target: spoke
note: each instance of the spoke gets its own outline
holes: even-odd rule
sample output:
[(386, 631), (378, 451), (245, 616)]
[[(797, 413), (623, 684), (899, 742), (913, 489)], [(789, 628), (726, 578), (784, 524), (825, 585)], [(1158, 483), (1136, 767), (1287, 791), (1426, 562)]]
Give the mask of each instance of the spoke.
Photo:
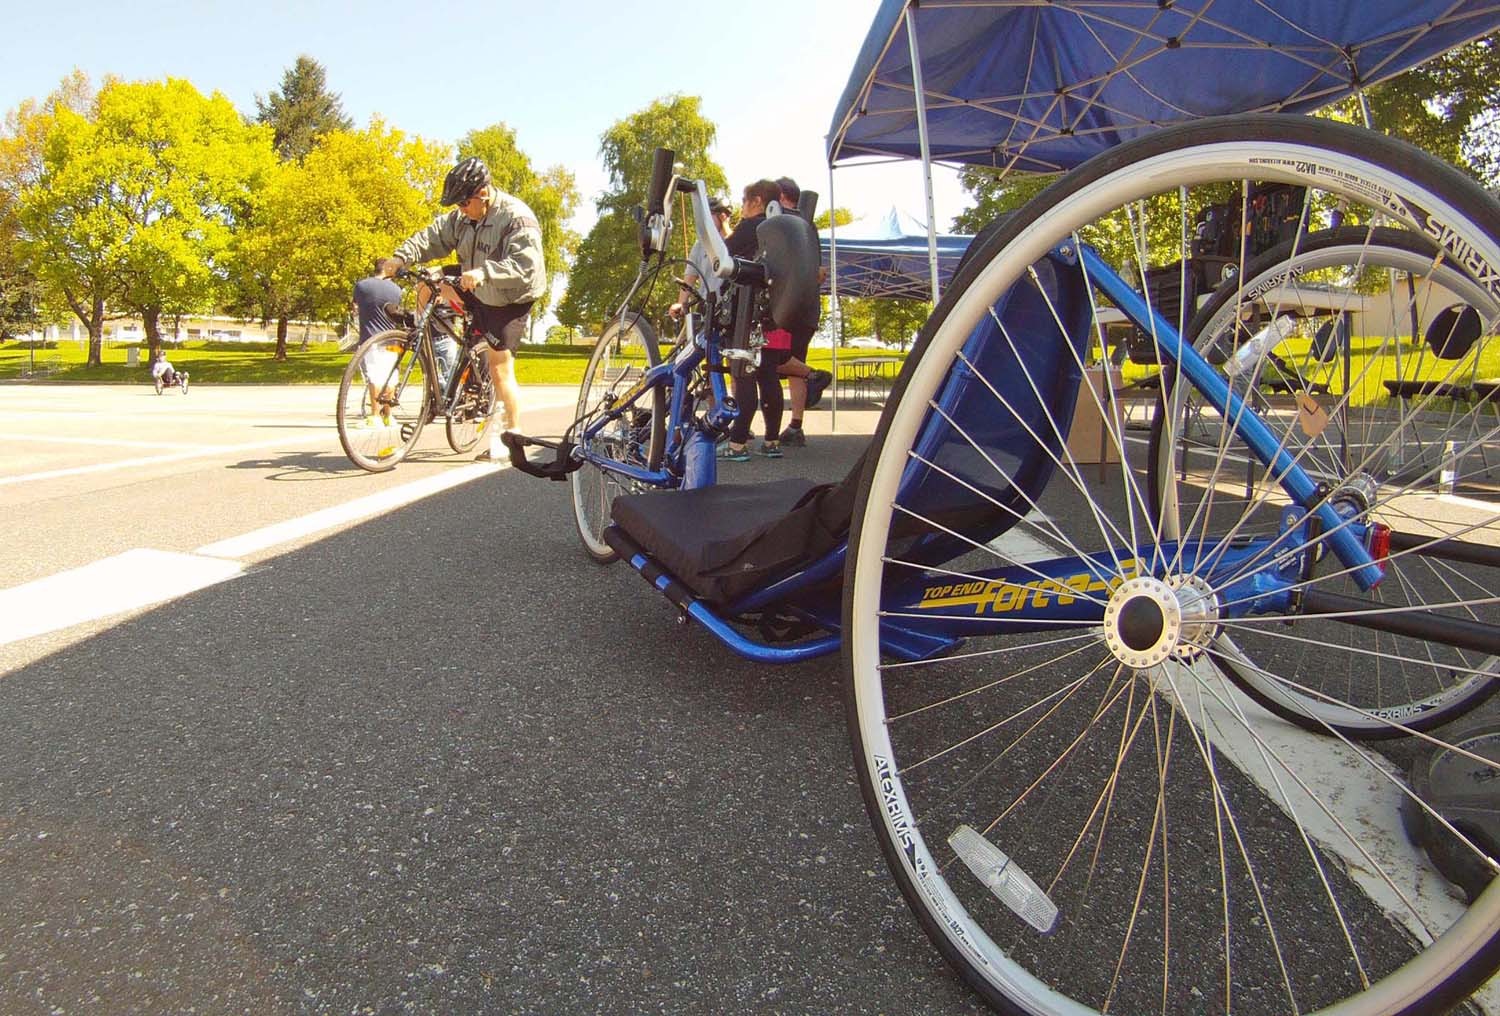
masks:
[[(1146, 846), (1130, 915), (1109, 989), (1106, 995), (1105, 1006), (1106, 1011), (1113, 998), (1125, 965), (1130, 944), (1140, 912), (1151, 862), (1155, 849), (1158, 830), (1162, 824), (1164, 807), (1164, 780), (1158, 782), (1156, 805), (1153, 811), (1151, 828), (1145, 838)], [(1158, 743), (1158, 758), (1160, 754), (1159, 741), (1160, 737), (1159, 720), (1156, 714), (1156, 695), (1147, 699)]]
[[(1047, 412), (1047, 417), (1062, 453), (1061, 459), (1048, 445), (1048, 440), (1036, 433), (1022, 414), (1018, 413), (960, 349), (958, 359), (966, 364), (1016, 422), (1036, 441), (1036, 448), (1043, 450), (1085, 500), (1107, 547), (1114, 553), (1110, 535), (1123, 542), (1127, 538), (1102, 512), (1092, 496), (1088, 492), (1079, 467), (1068, 448), (1060, 424)], [(1017, 354), (1015, 360), (1020, 373), (1025, 379), (1039, 406), (1045, 407), (1047, 403), (1009, 331), (991, 308), (991, 316), (1013, 352)], [(1116, 556), (1117, 567), (1123, 566)]]
[(1103, 661), (1092, 671), (1001, 719), (940, 750), (914, 762), (903, 764), (900, 770), (901, 776), (907, 776), (919, 769), (1000, 729), (1049, 703), (1054, 703), (1053, 709), (1047, 711), (1000, 752), (994, 761), (1001, 759), (1031, 731), (1069, 697), (1103, 666)]
[(1401, 734), (1417, 738), (1437, 748), (1454, 753), (1500, 773), (1500, 761), (1488, 759), (1458, 745), (1448, 742), (1417, 728), (1319, 691), (1285, 676), (1271, 673), (1253, 663), (1231, 641), (1230, 645), (1235, 651), (1231, 653), (1220, 647), (1210, 646), (1205, 651), (1217, 658), (1227, 660), (1231, 665), (1254, 671), (1276, 683), (1353, 713), (1367, 720), (1373, 721)]
[[(982, 544), (929, 518), (918, 514), (899, 504), (894, 504), (891, 508), (944, 533), (978, 550), (988, 553), (998, 560), (1020, 569), (1040, 579), (1058, 586), (1059, 595), (1072, 596), (1102, 605), (1103, 601), (1078, 593), (1070, 587), (1063, 586), (1055, 579), (1026, 562), (1020, 561), (1001, 552), (988, 544)], [(1091, 559), (1084, 557), (1083, 562), (1091, 563)], [(892, 562), (906, 564), (910, 562)]]
[[(1232, 696), (1221, 672), (1212, 671), (1216, 681), (1205, 689), (1252, 740), (1265, 772), (1276, 786), (1274, 798), (1292, 821), (1348, 946), (1363, 987), (1368, 988), (1370, 982), (1341, 906), (1328, 879), (1326, 868), (1304, 823), (1300, 818), (1280, 773), (1285, 773), (1327, 819), (1335, 825), (1354, 849), (1373, 867), (1410, 910), (1411, 904), (1375, 859), (1370, 855), (1326, 804), (1297, 774), (1294, 769), (1255, 729)], [(1215, 686), (1226, 694), (1221, 695), (1215, 690)]]
[[(1421, 611), (1430, 611), (1465, 606), (1469, 604), (1484, 604), (1500, 602), (1500, 596), (1488, 596), (1483, 598), (1452, 602), (1395, 606), (1378, 605), (1378, 609), (1334, 611), (1305, 616), (1323, 619), (1351, 618), (1392, 615)], [(1296, 617), (1302, 615), (1248, 615), (1237, 619), (1242, 624), (1259, 624), (1283, 623), (1288, 616)]]
[[(1428, 936), (1429, 941), (1437, 939), (1440, 931), (1431, 927), (1403, 887), (1386, 870), (1385, 866), (1366, 849), (1361, 840), (1253, 726), (1243, 712), (1220, 673), (1215, 681), (1225, 694), (1217, 695), (1212, 687), (1208, 688), (1209, 695), (1221, 704), (1251, 738), (1262, 757), (1262, 764), (1275, 782), (1289, 816), (1296, 814), (1279, 777), (1266, 760), (1268, 755), (1315, 807), (1316, 811), (1333, 825), (1349, 848), (1358, 854), (1363, 863), (1362, 867), (1377, 877)], [(1421, 803), (1414, 793), (1377, 757), (1326, 722), (1320, 722), (1326, 733), (1334, 737), (1363, 761), (1370, 770), (1404, 796)], [(1293, 818), (1311, 853), (1312, 844), (1303, 822)], [(1343, 923), (1342, 912), (1331, 893), (1331, 887), (1324, 881), (1330, 900)], [(1344, 926), (1353, 956), (1358, 960), (1349, 930)], [(1493, 870), (1500, 870), (1500, 864), (1490, 860), (1488, 864)], [(1323, 871), (1321, 863), (1312, 855), (1321, 877)], [(1359, 963), (1361, 978), (1365, 978), (1364, 965)], [(1469, 842), (1470, 847), (1482, 856), (1483, 852)], [(1456, 750), (1457, 746), (1447, 745), (1448, 750)], [(1486, 760), (1487, 765), (1497, 765)]]
[[(1343, 645), (1292, 634), (1276, 628), (1259, 626), (1252, 627), (1230, 620), (1225, 620), (1220, 622), (1223, 628), (1241, 630), (1288, 641), (1353, 653), (1396, 662), (1406, 662), (1425, 665), (1438, 669), (1475, 676), (1496, 676), (1493, 670), (1484, 670), (1452, 664), (1440, 664), (1433, 660), (1423, 660), (1376, 648), (1372, 649)], [(1321, 618), (1329, 615), (1312, 615)], [(1490, 664), (1493, 668), (1493, 657)]]
[[(1130, 530), (1132, 549), (1141, 546), (1137, 530), (1135, 506), (1139, 507), (1141, 515), (1151, 533), (1153, 550), (1157, 557), (1152, 566), (1159, 563), (1161, 538), (1145, 501), (1145, 495), (1140, 489), (1125, 453), (1126, 445), (1122, 432), (1116, 429), (1117, 420), (1106, 408), (1092, 384), (1086, 383), (1087, 373), (1083, 359), (1075, 345), (1067, 339), (1067, 328), (1033, 267), (1028, 268), (1030, 278), (1042, 297), (1062, 339), (1062, 344), (1080, 373), (1079, 398), (1085, 390), (1100, 415), (1101, 424), (1110, 440), (1114, 441), (1120, 452), (1120, 463)], [(1087, 286), (1089, 293), (1092, 301), (1092, 288)]]
[(964, 439), (1026, 503), (1047, 525), (1045, 529), (1039, 522), (1032, 522), (1028, 515), (1023, 515), (998, 501), (991, 495), (912, 450), (907, 453), (909, 458), (919, 462), (949, 478), (975, 493), (1047, 539), (1055, 540), (1081, 558), (1087, 556), (1061, 530), (1054, 521), (1018, 483), (955, 421), (934, 402), (929, 402), (930, 408), (951, 425)]
[(1066, 644), (1086, 640), (1099, 641), (1100, 637), (1097, 632), (1090, 632), (1078, 635), (1069, 635), (1041, 642), (1018, 644), (995, 649), (979, 650), (911, 661), (882, 662), (878, 666), (878, 671), (883, 672), (918, 667), (932, 666), (960, 660), (970, 660), (998, 656), (1020, 651), (1034, 651), (1039, 648)]
[[(887, 724), (892, 725), (933, 709), (959, 702), (969, 697), (1000, 686), (1041, 669), (1058, 664), (1096, 646), (1099, 640), (1091, 634), (1084, 636), (1075, 636), (1062, 639), (1054, 643), (1042, 643), (1041, 646), (1063, 643), (1073, 643), (1083, 639), (1090, 640), (1089, 644), (1078, 646), (1053, 658), (1036, 663), (996, 680), (920, 706), (887, 716)], [(971, 657), (979, 654), (968, 654), (960, 657), (944, 657), (940, 662)], [(1033, 649), (1039, 646), (1028, 646)]]
[[(1284, 589), (1289, 592), (1310, 588), (1337, 578), (1352, 575), (1356, 569), (1350, 568), (1342, 568), (1335, 571), (1315, 575), (1309, 579), (1289, 584)], [(1470, 532), (1497, 524), (1499, 519), (1472, 524), (1446, 536), (1433, 538), (1434, 542), (1441, 540), (1454, 540)], [(1416, 547), (1388, 554), (1384, 560), (1386, 564), (1409, 557), (1425, 558), (1419, 552), (1423, 547)], [(1222, 609), (1254, 601), (1257, 595), (1250, 595), (1239, 599), (1225, 600), (1221, 603)], [(1309, 541), (1293, 546), (1289, 545), (1288, 550), (1295, 552), (1307, 549), (1313, 545)], [(1225, 582), (1216, 587), (1216, 592), (1229, 584)], [(1475, 586), (1487, 592), (1483, 586)]]

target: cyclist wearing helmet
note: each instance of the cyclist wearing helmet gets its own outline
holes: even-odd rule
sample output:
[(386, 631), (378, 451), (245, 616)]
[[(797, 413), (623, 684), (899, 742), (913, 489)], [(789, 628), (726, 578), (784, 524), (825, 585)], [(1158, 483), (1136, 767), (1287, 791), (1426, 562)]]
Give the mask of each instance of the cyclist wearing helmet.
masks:
[[(504, 407), (508, 429), (520, 430), (519, 399), (512, 358), (520, 342), (532, 304), (543, 293), (546, 283), (540, 227), (533, 212), (523, 201), (492, 186), (489, 169), (481, 159), (471, 157), (461, 160), (445, 177), (441, 203), (456, 206), (400, 245), (381, 273), (388, 278), (403, 266), (438, 259), (456, 251), (461, 272), (455, 280), (457, 286), (475, 298), (469, 302), (475, 331), (482, 333), (489, 343), (488, 359), (497, 394)], [(499, 456), (498, 428), (493, 428), (491, 452)], [(455, 298), (445, 282), (444, 297)]]

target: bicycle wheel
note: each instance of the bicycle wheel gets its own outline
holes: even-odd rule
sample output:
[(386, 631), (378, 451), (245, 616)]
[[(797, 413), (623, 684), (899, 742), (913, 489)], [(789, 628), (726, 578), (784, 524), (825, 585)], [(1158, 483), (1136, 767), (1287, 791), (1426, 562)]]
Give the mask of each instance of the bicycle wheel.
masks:
[(189, 388), (189, 375), (184, 374), (179, 377), (179, 384), (182, 394), (187, 395)]
[(495, 407), (495, 392), (492, 379), (482, 360), (467, 355), (460, 366), (461, 373), (458, 400), (447, 414), (446, 427), (447, 440), (453, 450), (461, 454), (473, 449), (491, 425)]
[(153, 383), (155, 391), (158, 396), (162, 395), (164, 391), (164, 384), (161, 378), (158, 376), (153, 378)]
[[(1186, 333), (1186, 342), (1233, 367), (1238, 384), (1295, 459), (1339, 496), (1375, 501), (1370, 510), (1396, 531), (1412, 530), (1414, 516), (1429, 513), (1429, 499), (1413, 492), (1435, 487), (1447, 465), (1446, 486), (1483, 486), (1489, 465), (1482, 440), (1493, 421), (1455, 393), (1471, 388), (1488, 345), (1480, 340), (1462, 350), (1452, 341), (1456, 307), (1473, 307), (1478, 320), (1493, 320), (1500, 308), (1483, 288), (1442, 259), (1427, 239), (1394, 229), (1352, 227), (1309, 233), (1265, 252), (1200, 307)], [(1259, 702), (1290, 721), (1319, 732), (1327, 725), (1359, 737), (1400, 736), (1384, 718), (1401, 717), (1404, 727), (1427, 731), (1467, 712), (1498, 690), (1496, 657), (1372, 629), (1363, 648), (1338, 654), (1290, 652), (1295, 646), (1345, 641), (1349, 630), (1342, 621), (1305, 617), (1292, 629), (1268, 634), (1246, 627), (1233, 636), (1237, 651), (1211, 657)], [(1190, 385), (1169, 383), (1152, 421), (1147, 458), (1151, 507), (1166, 540), (1236, 528), (1242, 537), (1276, 532), (1289, 502), (1256, 465), (1242, 438)], [(1462, 571), (1440, 555), (1398, 553), (1388, 558), (1387, 577), (1375, 595), (1393, 610), (1461, 600)], [(1402, 376), (1421, 376), (1405, 403), (1386, 395), (1382, 365)], [(1321, 576), (1317, 588), (1352, 596), (1360, 593), (1350, 574)], [(1275, 679), (1237, 659), (1242, 652), (1251, 661), (1278, 660)], [(1367, 323), (1375, 316), (1386, 325), (1377, 336)], [(1297, 325), (1272, 331), (1276, 320), (1294, 320)]]
[[(586, 458), (585, 464), (569, 475), (577, 526), (585, 550), (597, 563), (612, 563), (618, 556), (603, 539), (603, 533), (610, 523), (610, 506), (617, 495), (640, 489), (640, 485), (626, 478), (597, 468), (595, 460), (613, 460), (651, 469), (660, 469), (664, 445), (665, 415), (664, 387), (658, 386), (643, 395), (633, 407), (591, 439), (580, 441), (580, 449)], [(580, 391), (577, 413), (580, 429), (613, 404), (652, 367), (660, 363), (660, 347), (654, 330), (640, 314), (610, 322), (603, 332), (587, 364)]]
[[(1006, 1013), (1191, 1012), (1410, 1014), (1439, 1011), (1476, 987), (1500, 964), (1500, 891), (1492, 886), (1468, 908), (1445, 894), (1430, 870), (1408, 870), (1377, 846), (1376, 819), (1408, 794), (1389, 761), (1322, 722), (1320, 738), (1261, 711), (1239, 692), (1246, 674), (1271, 687), (1357, 715), (1372, 693), (1299, 680), (1322, 665), (1343, 674), (1394, 666), (1391, 632), (1418, 602), (1446, 638), (1460, 619), (1479, 644), (1495, 641), (1497, 513), (1418, 485), (1421, 475), (1397, 467), (1319, 489), (1308, 509), (1345, 497), (1356, 523), (1390, 525), (1439, 563), (1418, 583), (1399, 568), (1340, 618), (1325, 613), (1309, 639), (1301, 611), (1343, 572), (1324, 532), (1303, 542), (1256, 540), (1255, 514), (1272, 510), (1280, 488), (1261, 475), (1245, 498), (1243, 463), (1178, 481), (1153, 506), (1141, 460), (1149, 449), (1122, 422), (1121, 377), (1108, 361), (1079, 385), (1095, 329), (1120, 316), (1080, 264), (1080, 238), (1152, 294), (1180, 265), (1198, 209), (1228, 203), (1246, 215), (1254, 180), (1307, 186), (1307, 216), (1291, 221), (1298, 238), (1339, 210), (1345, 223), (1416, 233), (1432, 227), (1444, 253), (1427, 275), (1478, 277), (1451, 297), (1489, 293), (1500, 256), (1500, 216), (1490, 198), (1459, 174), (1390, 139), (1310, 118), (1243, 117), (1160, 131), (1097, 158), (1049, 188), (1004, 224), (950, 284), (904, 367), (865, 459), (845, 574), (844, 639), (849, 724), (862, 793), (890, 869), (928, 936), (986, 1000)], [(1430, 639), (1402, 656), (1488, 675), (1487, 654)], [(1300, 410), (1306, 423), (1382, 408), (1377, 396), (1322, 396)], [(1355, 322), (1356, 349), (1370, 345), (1367, 379), (1388, 368), (1373, 334), (1392, 330), (1371, 312)], [(1240, 496), (1206, 527), (1191, 509), (1217, 492)], [(1285, 437), (1258, 394), (1236, 431), (1258, 422)], [(1173, 411), (1157, 444), (1178, 447), (1187, 416)], [(1476, 455), (1494, 429), (1493, 419), (1469, 413)], [(1125, 452), (1099, 482), (1091, 465), (1101, 448)], [(1072, 432), (1074, 412), (1103, 431), (1103, 442)], [(1245, 277), (1248, 243), (1218, 268)], [(1412, 730), (1398, 710), (1381, 718), (1386, 729)], [(1263, 603), (1239, 592), (1257, 581), (1269, 592)], [(1311, 573), (1288, 578), (1282, 569), (1301, 561)], [(1266, 292), (1242, 291), (1273, 314)], [(1288, 533), (1303, 532), (1300, 514), (1288, 514)]]
[(382, 472), (393, 468), (413, 449), (427, 420), (430, 400), (428, 355), (414, 333), (395, 328), (372, 336), (358, 346), (340, 381), (336, 418), (341, 445), (352, 462), (365, 471)]

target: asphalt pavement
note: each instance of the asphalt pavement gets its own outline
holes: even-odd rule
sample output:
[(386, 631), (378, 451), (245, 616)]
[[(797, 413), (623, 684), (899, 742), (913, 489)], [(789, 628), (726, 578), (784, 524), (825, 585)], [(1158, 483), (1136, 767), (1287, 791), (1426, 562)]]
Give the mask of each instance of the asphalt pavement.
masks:
[[(0, 1012), (962, 1013), (983, 1011), (925, 940), (886, 873), (853, 780), (836, 659), (772, 669), (735, 658), (622, 567), (594, 566), (576, 543), (566, 486), (495, 468), (410, 504), (249, 552), (236, 576), (156, 606), (0, 647), (0, 966)], [(305, 509), (319, 512), (468, 463), (440, 450), (383, 478), (349, 472), (327, 439), (298, 446), (290, 428), (260, 435), (270, 447), (41, 479), (83, 463), (0, 461), (0, 475), (33, 477), (0, 489), (10, 500), (7, 539), (45, 555), (90, 516), (106, 531), (8, 574), (5, 585), (175, 534), (171, 548), (221, 545)], [(809, 415), (810, 448), (734, 467), (746, 478), (840, 473), (864, 445), (862, 434), (830, 435), (825, 412)], [(91, 455), (149, 458), (178, 452), (114, 446)], [(175, 505), (179, 521), (141, 514)], [(0, 390), (0, 427), (15, 398)], [(308, 426), (318, 426), (318, 400), (308, 397)], [(275, 428), (269, 411), (246, 426)]]
[[(924, 937), (885, 870), (853, 776), (837, 657), (777, 668), (738, 659), (625, 568), (589, 562), (575, 534), (568, 488), (450, 453), (433, 427), (412, 459), (378, 477), (356, 471), (338, 450), (329, 389), (197, 389), (185, 398), (130, 389), (3, 385), (0, 389), (0, 867), (0, 1013), (975, 1013), (985, 1011)], [(809, 445), (780, 460), (721, 465), (721, 482), (841, 477), (865, 447), (875, 407), (808, 414)], [(571, 415), (572, 390), (529, 389), (528, 429), (555, 434)], [(22, 631), (15, 619), (43, 604), (68, 626)], [(1118, 498), (1118, 477), (1090, 491)]]

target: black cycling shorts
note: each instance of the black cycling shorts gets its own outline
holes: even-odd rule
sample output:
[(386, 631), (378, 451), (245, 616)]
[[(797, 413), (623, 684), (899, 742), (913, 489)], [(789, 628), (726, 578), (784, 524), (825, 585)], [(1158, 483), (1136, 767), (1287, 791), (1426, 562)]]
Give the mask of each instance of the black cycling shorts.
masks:
[(807, 332), (803, 334), (792, 333), (790, 355), (806, 364), (813, 332)]
[(473, 299), (470, 307), (472, 331), (484, 335), (491, 348), (504, 349), (513, 353), (517, 350), (526, 329), (527, 321), (532, 301), (499, 306), (492, 306)]

